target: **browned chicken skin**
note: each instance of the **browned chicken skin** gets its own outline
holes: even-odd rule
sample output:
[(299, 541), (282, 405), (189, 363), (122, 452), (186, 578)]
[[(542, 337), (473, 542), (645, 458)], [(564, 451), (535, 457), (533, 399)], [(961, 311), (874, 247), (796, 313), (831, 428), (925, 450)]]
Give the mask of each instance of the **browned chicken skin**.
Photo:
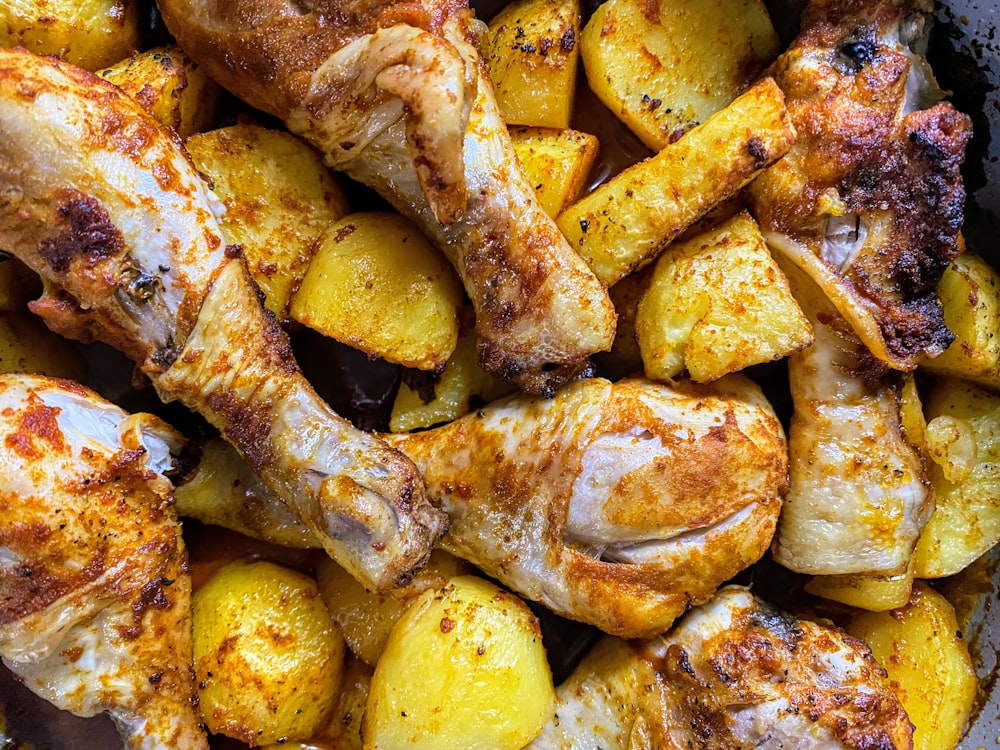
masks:
[(805, 269), (819, 283), (875, 356), (897, 369), (913, 370), (920, 355), (935, 356), (951, 343), (935, 287), (949, 261), (957, 255), (965, 195), (959, 169), (971, 130), (970, 120), (941, 98), (922, 52), (930, 22), (930, 4), (921, 0), (867, 2), (818, 0), (810, 5), (802, 17), (802, 33), (769, 70), (783, 90), (798, 136), (790, 152), (750, 186), (751, 205), (771, 244)]
[(585, 370), (590, 354), (611, 348), (616, 316), (605, 289), (542, 210), (514, 152), (477, 48), (483, 28), (465, 3), (452, 0), (366, 4), (329, 0), (300, 4), (243, 0), (196, 3), (189, 0), (161, 0), (160, 6), (168, 26), (189, 55), (221, 83), (250, 104), (276, 116), (321, 151), (329, 165), (370, 186), (417, 223), (455, 265), (475, 309), (482, 366), (532, 393), (550, 395), (555, 387)]

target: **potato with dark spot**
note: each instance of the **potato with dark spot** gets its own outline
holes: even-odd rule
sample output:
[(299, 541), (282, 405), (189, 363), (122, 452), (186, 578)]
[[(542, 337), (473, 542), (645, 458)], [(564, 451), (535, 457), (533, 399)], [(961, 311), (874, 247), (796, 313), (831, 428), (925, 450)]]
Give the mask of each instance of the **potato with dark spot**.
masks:
[(195, 669), (202, 717), (209, 731), (238, 739), (252, 746), (308, 739), (322, 726), (337, 704), (342, 681), (345, 658), (345, 642), (322, 600), (315, 579), (269, 561), (237, 561), (224, 567), (195, 592), (192, 600)]

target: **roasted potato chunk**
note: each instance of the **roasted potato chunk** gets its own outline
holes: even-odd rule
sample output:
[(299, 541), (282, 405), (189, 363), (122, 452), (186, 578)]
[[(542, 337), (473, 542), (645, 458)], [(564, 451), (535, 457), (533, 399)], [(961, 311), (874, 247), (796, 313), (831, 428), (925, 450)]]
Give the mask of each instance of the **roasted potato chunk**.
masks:
[(710, 381), (752, 365), (779, 359), (806, 346), (812, 339), (812, 327), (793, 297), (787, 279), (770, 254), (760, 230), (748, 213), (742, 212), (718, 226), (671, 245), (657, 260), (649, 286), (639, 302), (634, 326), (647, 378), (670, 381), (686, 369), (694, 381)]
[(808, 593), (860, 609), (879, 612), (886, 611), (904, 606), (910, 599), (914, 577), (912, 567), (902, 575), (881, 577), (858, 575), (835, 575), (815, 576), (806, 583), (805, 589)]
[(938, 292), (943, 305), (946, 324), (956, 337), (948, 349), (936, 357), (922, 359), (919, 365), (922, 369), (936, 373), (968, 379), (993, 388), (1000, 387), (1000, 284), (1000, 275), (981, 257), (967, 250), (957, 257), (945, 271), (938, 285)]
[(23, 46), (33, 53), (55, 55), (89, 71), (95, 71), (113, 64), (137, 52), (142, 44), (142, 6), (134, 0), (14, 0), (0, 4), (0, 47)]
[(556, 219), (561, 230), (602, 281), (611, 285), (653, 260), (671, 242), (715, 206), (734, 195), (758, 173), (786, 153), (796, 135), (785, 108), (783, 94), (771, 78), (766, 78), (703, 123), (653, 156), (629, 167), (563, 211)]
[(282, 739), (290, 741), (308, 739), (323, 725), (338, 703), (346, 650), (344, 640), (324, 604), (315, 581), (308, 576), (274, 563), (262, 560), (249, 562), (238, 561), (226, 565), (194, 593), (192, 600), (194, 659), (200, 709), (209, 731), (238, 739), (252, 746), (272, 743)]
[(281, 319), (285, 319), (291, 296), (298, 287), (314, 255), (326, 237), (329, 226), (348, 212), (348, 199), (338, 179), (325, 168), (318, 154), (291, 134), (250, 123), (245, 123), (193, 135), (185, 143), (197, 167), (211, 179), (216, 193), (227, 207), (220, 221), (227, 241), (242, 247), (252, 276), (265, 295), (265, 305)]
[(951, 750), (956, 747), (971, 713), (977, 690), (977, 680), (966, 642), (962, 639), (953, 607), (944, 597), (922, 581), (915, 581), (909, 603), (889, 612), (861, 612), (851, 618), (846, 630), (868, 643), (877, 661), (887, 671), (892, 689), (897, 693), (914, 726), (914, 750)]
[(420, 370), (441, 370), (453, 352), (459, 333), (459, 312), (464, 300), (464, 289), (453, 267), (410, 220), (389, 211), (350, 214), (331, 226), (325, 240), (312, 261), (290, 305), (290, 315), (295, 320), (334, 339), (378, 358)]
[(213, 122), (219, 87), (176, 45), (150, 49), (127, 58), (99, 72), (100, 76), (121, 88), (133, 98), (160, 123), (178, 133), (181, 138), (187, 138), (193, 134), (209, 128)]
[(607, 0), (596, 9), (581, 34), (580, 52), (589, 85), (600, 101), (626, 124), (650, 149), (659, 151), (730, 103), (742, 90), (779, 53), (779, 42), (764, 3), (757, 0), (662, 0), (652, 4), (638, 0)]
[(523, 601), (481, 578), (459, 575), (442, 588), (429, 589), (411, 604), (393, 627), (372, 678), (364, 722), (365, 744), (375, 750), (404, 747), (417, 749), (462, 750), (469, 748), (516, 750), (523, 747), (538, 734), (553, 714), (555, 694), (537, 620)]
[[(921, 578), (936, 578), (952, 575), (962, 570), (1000, 540), (1000, 456), (1000, 395), (969, 382), (945, 377), (936, 383), (925, 399), (925, 409), (929, 427), (938, 420), (947, 418), (958, 437), (967, 430), (971, 432), (971, 445), (966, 441), (962, 460), (970, 465), (958, 475), (952, 474), (955, 481), (948, 481), (946, 470), (938, 461), (929, 462), (928, 475), (934, 490), (935, 510), (920, 536), (914, 555), (915, 574)], [(932, 435), (931, 446), (943, 440)]]
[(589, 172), (598, 152), (599, 145), (596, 137), (579, 131), (564, 129), (517, 127), (509, 129), (514, 148), (543, 209), (553, 218), (583, 192)]
[(568, 129), (573, 106), (579, 56), (577, 38), (580, 28), (580, 5), (578, 0), (512, 0), (489, 22), (487, 68), (495, 86), (497, 101), (507, 124)]

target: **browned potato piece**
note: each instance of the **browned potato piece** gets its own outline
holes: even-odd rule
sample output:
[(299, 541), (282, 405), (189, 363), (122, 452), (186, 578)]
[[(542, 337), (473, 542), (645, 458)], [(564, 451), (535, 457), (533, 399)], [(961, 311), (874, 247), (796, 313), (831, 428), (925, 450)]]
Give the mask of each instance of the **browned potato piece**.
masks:
[(458, 339), (460, 309), (464, 299), (464, 289), (453, 267), (411, 221), (393, 212), (369, 212), (350, 214), (330, 227), (326, 239), (314, 257), (288, 310), (293, 319), (330, 337), (376, 357), (417, 369), (441, 370), (451, 355)]
[(597, 8), (581, 34), (580, 52), (589, 85), (601, 102), (622, 120), (651, 150), (658, 151), (730, 103), (751, 79), (777, 56), (780, 45), (764, 3), (759, 0), (663, 0), (651, 3), (640, 0), (608, 0)]
[(56, 55), (87, 70), (95, 71), (115, 63), (139, 50), (142, 40), (142, 20), (141, 5), (135, 0), (11, 0), (0, 4), (0, 47), (23, 46), (33, 53)]
[(500, 11), (489, 24), (489, 46), (485, 64), (495, 85), (498, 104), (508, 124), (568, 129), (573, 106), (579, 56), (577, 41), (580, 24), (580, 0), (514, 0)]
[(878, 577), (859, 575), (837, 575), (815, 576), (806, 583), (805, 589), (808, 593), (864, 610), (881, 612), (904, 606), (910, 599), (914, 577), (912, 566), (907, 572), (898, 576)]
[[(1000, 461), (1000, 397), (996, 393), (966, 381), (948, 377), (938, 380), (925, 399), (925, 409), (929, 427), (936, 422), (946, 418), (972, 434), (972, 446), (967, 445), (965, 460), (971, 463), (967, 471), (960, 472), (961, 481), (948, 481), (945, 468), (936, 462), (929, 462), (928, 475), (934, 490), (935, 510), (920, 536), (914, 555), (915, 574), (921, 578), (938, 578), (952, 575), (959, 572), (1000, 541), (1000, 473), (996, 470)], [(932, 446), (936, 439), (929, 441)]]
[(39, 318), (28, 312), (13, 311), (0, 314), (0, 372), (11, 373), (38, 373), (80, 381), (85, 378), (87, 371), (86, 363), (80, 351), (74, 343), (51, 331)]
[(428, 562), (409, 584), (383, 595), (367, 590), (343, 568), (329, 558), (320, 559), (317, 569), (317, 578), (321, 594), (328, 609), (341, 630), (350, 651), (372, 668), (376, 665), (392, 628), (410, 602), (428, 588), (441, 588), (451, 578), (471, 572), (469, 564), (441, 549), (435, 549)]
[(509, 129), (515, 150), (543, 208), (553, 218), (578, 197), (585, 187), (590, 169), (597, 155), (599, 145), (596, 137), (579, 131), (564, 129), (517, 127)]
[(876, 659), (888, 673), (891, 686), (897, 694), (914, 726), (914, 750), (952, 750), (957, 746), (972, 710), (977, 690), (977, 679), (966, 642), (962, 639), (953, 607), (944, 597), (922, 581), (915, 581), (909, 603), (889, 612), (863, 612), (853, 616), (846, 629), (869, 644)]
[(210, 127), (214, 117), (219, 88), (182, 50), (175, 46), (150, 49), (127, 58), (99, 72), (101, 76), (125, 91), (162, 124), (178, 133), (182, 139)]
[(923, 359), (920, 364), (921, 369), (975, 381), (992, 388), (1000, 387), (1000, 275), (981, 257), (967, 250), (957, 257), (945, 271), (938, 285), (938, 290), (944, 309), (946, 324), (957, 337), (948, 349), (936, 357)]
[(718, 226), (671, 245), (657, 260), (649, 286), (639, 302), (634, 325), (646, 375), (652, 379), (671, 380), (687, 370), (693, 380), (704, 383), (755, 364), (777, 360), (811, 343), (813, 330), (791, 293), (787, 279), (770, 254), (760, 230), (747, 212), (741, 212)]
[(245, 123), (193, 135), (185, 143), (197, 167), (211, 179), (216, 193), (227, 207), (221, 221), (228, 243), (242, 245), (253, 278), (264, 292), (267, 307), (281, 319), (287, 318), (289, 302), (316, 251), (325, 240), (330, 225), (348, 212), (348, 199), (338, 178), (326, 169), (317, 153), (291, 134), (250, 123)]
[(786, 153), (796, 135), (785, 108), (783, 94), (771, 78), (766, 78), (703, 123), (653, 156), (626, 169), (562, 212), (557, 218), (558, 226), (600, 279), (611, 285), (653, 260), (672, 241), (715, 206), (734, 195), (758, 173)]

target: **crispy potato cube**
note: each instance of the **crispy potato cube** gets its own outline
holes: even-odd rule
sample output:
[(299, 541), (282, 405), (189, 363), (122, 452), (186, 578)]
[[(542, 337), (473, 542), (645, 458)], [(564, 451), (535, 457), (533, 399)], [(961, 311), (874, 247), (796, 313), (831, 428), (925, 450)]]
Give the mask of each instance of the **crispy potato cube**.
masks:
[(0, 314), (0, 373), (38, 373), (80, 381), (86, 377), (87, 366), (83, 356), (75, 344), (50, 330), (38, 317), (26, 311), (13, 311)]
[(785, 154), (794, 139), (794, 130), (785, 107), (783, 94), (771, 78), (765, 78), (712, 117), (651, 157), (628, 168), (569, 207), (557, 217), (557, 225), (601, 280), (611, 285), (653, 260), (674, 239), (718, 204), (738, 193), (755, 175)]
[(651, 149), (657, 152), (728, 104), (779, 53), (779, 42), (764, 3), (758, 0), (661, 0), (653, 4), (639, 0), (607, 0), (596, 9), (581, 34), (580, 53), (588, 83), (601, 102), (628, 126)]
[(183, 139), (210, 127), (213, 120), (220, 87), (176, 45), (150, 49), (124, 59), (101, 71), (99, 75), (122, 89), (133, 98), (160, 123), (173, 130)]
[(442, 588), (428, 589), (408, 607), (391, 631), (372, 678), (364, 722), (365, 744), (373, 750), (402, 748), (445, 750), (485, 749), (518, 750), (535, 737), (553, 714), (555, 694), (537, 619), (523, 601), (486, 580), (473, 576), (458, 576)]
[(928, 523), (923, 530), (914, 553), (915, 574), (921, 578), (938, 578), (958, 573), (1000, 541), (1000, 472), (996, 469), (1000, 463), (1000, 395), (969, 382), (947, 377), (936, 382), (925, 400), (925, 411), (930, 425), (943, 416), (969, 427), (974, 440), (974, 447), (966, 447), (969, 454), (965, 459), (970, 465), (962, 481), (953, 483), (946, 478), (945, 469), (936, 462), (928, 463), (928, 475), (933, 487), (936, 507)]
[(350, 214), (330, 227), (326, 240), (313, 259), (290, 305), (291, 318), (340, 342), (387, 361), (422, 370), (441, 370), (456, 347), (459, 329), (459, 312), (464, 300), (464, 289), (453, 267), (415, 225), (401, 215), (390, 212), (369, 212)]
[(231, 562), (212, 576), (192, 597), (194, 664), (200, 709), (207, 728), (212, 732), (232, 737), (254, 746), (285, 740), (292, 741), (308, 739), (324, 724), (337, 705), (344, 670), (345, 642), (324, 604), (315, 581), (304, 574), (269, 561)]
[(438, 589), (446, 585), (449, 579), (471, 572), (471, 565), (441, 549), (435, 549), (427, 563), (406, 586), (399, 587), (386, 594), (379, 594), (366, 589), (340, 565), (328, 558), (321, 559), (317, 567), (317, 579), (322, 597), (334, 620), (340, 628), (350, 651), (371, 667), (375, 666), (393, 627), (408, 605), (428, 588)]
[(25, 310), (28, 302), (39, 297), (42, 291), (42, 285), (39, 275), (18, 259), (13, 257), (0, 259), (0, 312), (21, 311)]
[(905, 606), (910, 599), (914, 578), (912, 566), (906, 573), (895, 576), (879, 577), (851, 574), (814, 576), (805, 585), (805, 590), (810, 594), (860, 609), (881, 612)]
[(12, 0), (0, 4), (0, 47), (23, 46), (33, 53), (55, 55), (89, 71), (96, 71), (115, 63), (139, 51), (142, 43), (142, 5), (134, 0)]
[(936, 357), (922, 359), (919, 366), (924, 370), (963, 378), (996, 388), (1000, 385), (1000, 275), (981, 257), (967, 250), (957, 257), (946, 269), (938, 285), (938, 292), (943, 305), (946, 324), (957, 337), (948, 349)]
[(914, 726), (914, 750), (951, 750), (957, 746), (972, 710), (977, 690), (977, 679), (966, 642), (962, 639), (953, 607), (944, 597), (922, 581), (915, 581), (910, 601), (904, 606), (888, 612), (860, 612), (850, 619), (846, 630), (869, 643), (876, 660), (888, 673), (891, 687), (900, 699)]
[(542, 207), (553, 218), (580, 195), (585, 187), (587, 178), (598, 152), (599, 144), (595, 136), (575, 130), (544, 128), (515, 127), (510, 129), (511, 139), (518, 157)]
[(812, 328), (791, 293), (787, 278), (772, 258), (759, 229), (749, 214), (743, 211), (718, 226), (671, 245), (656, 262), (649, 286), (639, 302), (634, 327), (647, 377), (670, 381), (686, 369), (694, 381), (710, 381), (752, 365), (775, 360), (807, 346), (812, 339)]
[(440, 375), (431, 383), (416, 383), (404, 373), (390, 416), (390, 432), (406, 432), (452, 421), (469, 412), (473, 407), (474, 402), (487, 403), (514, 392), (516, 387), (484, 371), (479, 364), (476, 338), (470, 329), (460, 336), (453, 352)]
[(281, 319), (286, 319), (289, 302), (313, 256), (326, 237), (329, 225), (348, 213), (348, 200), (340, 182), (323, 164), (319, 155), (291, 134), (247, 123), (193, 135), (185, 143), (197, 167), (211, 179), (216, 193), (227, 207), (221, 222), (228, 243), (242, 245), (253, 278), (264, 292), (267, 307)]
[(568, 129), (573, 108), (579, 56), (577, 41), (580, 27), (580, 0), (512, 0), (489, 23), (486, 65), (495, 86), (497, 101), (507, 124)]

